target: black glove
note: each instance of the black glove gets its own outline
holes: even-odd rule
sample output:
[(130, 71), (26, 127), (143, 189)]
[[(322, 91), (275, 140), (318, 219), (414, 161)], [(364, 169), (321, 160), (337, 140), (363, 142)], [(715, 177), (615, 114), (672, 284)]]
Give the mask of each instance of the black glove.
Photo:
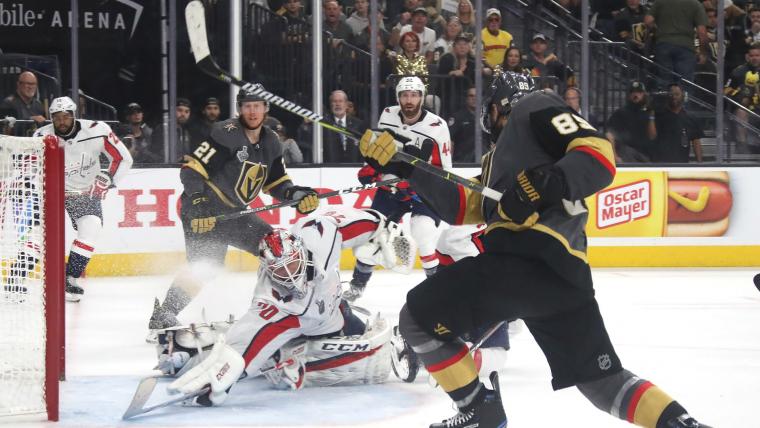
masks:
[(564, 197), (566, 185), (564, 175), (561, 169), (553, 166), (546, 168), (539, 168), (518, 172), (515, 185), (504, 192), (498, 206), (498, 213), (503, 219), (516, 224), (518, 229), (528, 228), (537, 222), (539, 216), (538, 211), (548, 206), (561, 201)]
[(302, 214), (309, 214), (318, 208), (319, 204), (318, 194), (312, 187), (293, 186), (286, 189), (284, 195), (287, 200), (298, 200), (299, 202), (296, 206), (297, 211)]
[(216, 218), (213, 212), (213, 208), (208, 197), (199, 191), (189, 196), (190, 205), (182, 208), (191, 219), (191, 228), (194, 233), (202, 234), (211, 231), (215, 226)]

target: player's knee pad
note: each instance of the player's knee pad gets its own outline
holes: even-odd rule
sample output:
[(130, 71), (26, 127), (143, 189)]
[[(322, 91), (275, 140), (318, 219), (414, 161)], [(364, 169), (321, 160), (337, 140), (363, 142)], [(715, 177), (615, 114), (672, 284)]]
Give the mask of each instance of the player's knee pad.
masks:
[(412, 348), (437, 340), (424, 331), (414, 319), (410, 313), (407, 305), (405, 304), (402, 308), (399, 314), (399, 331), (404, 339)]
[(77, 231), (77, 239), (81, 241), (92, 242), (96, 241), (103, 227), (101, 219), (99, 217), (92, 215), (86, 215), (76, 219)]

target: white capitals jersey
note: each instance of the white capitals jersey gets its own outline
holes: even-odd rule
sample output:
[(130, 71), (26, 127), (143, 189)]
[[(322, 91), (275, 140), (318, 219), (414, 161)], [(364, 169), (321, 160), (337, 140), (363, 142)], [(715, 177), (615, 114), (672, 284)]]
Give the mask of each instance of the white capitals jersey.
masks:
[(411, 125), (404, 124), (402, 118), (401, 107), (397, 105), (385, 108), (379, 119), (378, 128), (390, 130), (397, 134), (407, 137), (421, 145), (422, 141), (429, 139), (433, 141), (434, 147), (430, 158), (428, 162), (443, 169), (450, 170), (452, 166), (451, 147), (451, 140), (447, 123), (441, 118), (433, 113), (428, 111), (423, 108), (421, 116), (417, 122)]
[(341, 287), (339, 275), (339, 265), (342, 249), (356, 247), (368, 242), (380, 224), (379, 218), (367, 211), (344, 207), (333, 208), (321, 214), (302, 218), (292, 227), (291, 232), (302, 239), (312, 265), (307, 270), (307, 292), (303, 298), (281, 295), (263, 270), (259, 271), (258, 279), (251, 307), (245, 315), (233, 325), (227, 335), (229, 345), (243, 354), (248, 373), (255, 373), (273, 353), (290, 340), (300, 336), (316, 336), (338, 332), (344, 327), (344, 320), (339, 307), (341, 302)]
[[(79, 193), (89, 191), (96, 176), (101, 171), (100, 158), (101, 154), (105, 155), (109, 162), (107, 170), (111, 176), (114, 184), (118, 184), (119, 181), (132, 166), (132, 157), (125, 145), (115, 135), (109, 126), (104, 122), (81, 119), (77, 119), (75, 125), (79, 129), (72, 136), (64, 141), (65, 173), (65, 191)], [(34, 136), (55, 135), (54, 124), (48, 124), (35, 131)]]

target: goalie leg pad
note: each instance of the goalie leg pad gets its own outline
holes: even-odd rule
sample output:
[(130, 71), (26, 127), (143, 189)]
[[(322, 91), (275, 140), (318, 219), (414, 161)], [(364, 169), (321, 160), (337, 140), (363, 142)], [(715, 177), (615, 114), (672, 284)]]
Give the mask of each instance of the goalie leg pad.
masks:
[[(180, 392), (185, 394), (202, 389), (205, 385), (210, 385), (211, 389), (208, 397), (199, 398), (201, 404), (209, 403), (215, 405), (221, 405), (226, 400), (229, 388), (239, 379), (245, 368), (245, 363), (241, 355), (231, 347), (226, 344), (224, 335), (220, 334), (212, 350), (206, 358), (169, 385), (168, 389), (170, 393)], [(204, 403), (206, 398), (209, 400)]]
[(369, 326), (366, 332), (360, 337), (349, 337), (341, 336), (309, 341), (306, 365), (307, 376), (306, 380), (308, 386), (323, 386), (369, 384), (376, 384), (385, 382), (390, 372), (391, 328), (385, 319), (377, 317)]

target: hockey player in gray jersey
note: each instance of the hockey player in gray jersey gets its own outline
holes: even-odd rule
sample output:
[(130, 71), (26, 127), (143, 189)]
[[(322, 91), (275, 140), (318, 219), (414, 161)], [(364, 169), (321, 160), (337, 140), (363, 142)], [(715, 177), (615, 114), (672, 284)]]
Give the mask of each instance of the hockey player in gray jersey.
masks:
[(237, 97), (239, 117), (215, 123), (208, 139), (197, 144), (191, 153), (185, 155), (180, 177), (184, 190), (181, 199), (181, 217), (185, 238), (186, 256), (191, 265), (176, 277), (161, 305), (156, 300), (149, 324), (151, 330), (177, 325), (176, 316), (200, 290), (205, 280), (213, 276), (216, 270), (224, 264), (227, 247), (231, 245), (255, 255), (259, 240), (273, 229), (257, 216), (251, 215), (221, 222), (216, 222), (216, 216), (246, 209), (262, 191), (280, 200), (299, 200), (296, 210), (303, 215), (315, 210), (319, 203), (316, 192), (310, 187), (295, 186), (288, 176), (282, 154), (282, 147), (275, 132), (263, 125), (269, 108), (267, 101), (241, 89)]
[[(706, 428), (660, 388), (624, 369), (607, 334), (595, 297), (586, 251), (585, 226), (588, 214), (582, 200), (610, 184), (616, 171), (611, 144), (552, 91), (533, 91), (533, 81), (527, 76), (506, 72), (496, 77), (482, 110), (483, 126), (499, 138), (495, 150), (483, 160), (480, 183), (504, 193), (499, 202), (487, 199), (467, 188), (391, 159), (400, 146), (389, 135), (366, 133), (359, 147), (363, 155), (384, 170), (408, 178), (424, 202), (449, 224), (488, 224), (482, 240), (485, 251), (475, 257), (465, 258), (419, 284), (409, 292), (399, 320), (400, 332), (434, 377), (460, 409), (456, 416), (430, 427), (460, 427), (483, 428), (505, 427), (507, 423), (499, 392), (496, 372), (491, 375), (492, 390), (479, 381), (473, 358), (458, 336), (476, 326), (491, 324), (504, 319), (522, 318), (544, 353), (551, 370), (554, 390), (574, 386), (596, 407), (630, 423), (649, 428)], [(404, 151), (414, 155), (422, 150), (414, 146), (403, 146)]]

